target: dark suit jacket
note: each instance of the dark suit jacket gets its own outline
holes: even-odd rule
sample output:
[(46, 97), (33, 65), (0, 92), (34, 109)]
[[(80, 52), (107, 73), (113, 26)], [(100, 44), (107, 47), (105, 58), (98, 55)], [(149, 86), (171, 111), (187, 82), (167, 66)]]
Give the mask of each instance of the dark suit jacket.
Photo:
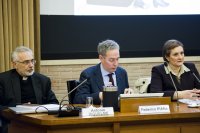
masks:
[[(150, 92), (164, 92), (164, 96), (171, 96), (171, 99), (173, 96), (175, 91), (175, 87), (174, 87), (169, 75), (170, 74), (166, 74), (164, 67), (164, 64), (156, 66), (155, 65), (152, 69), (151, 82), (150, 88)], [(199, 74), (194, 64), (192, 63), (184, 63), (185, 66), (190, 69), (190, 71), (185, 73), (181, 75), (180, 84), (177, 80), (175, 75), (171, 74), (176, 86), (178, 91), (185, 90), (190, 90), (194, 88), (200, 89), (200, 84), (197, 80), (192, 73), (193, 71), (200, 79)]]
[[(21, 94), (20, 81), (19, 76), (15, 69), (13, 69), (11, 70), (6, 72), (0, 73), (0, 106), (2, 107), (14, 106), (21, 103)], [(45, 76), (35, 72), (31, 77), (32, 83), (36, 98), (38, 104), (57, 103), (58, 103), (58, 101), (55, 96), (51, 89), (51, 82), (49, 78)]]
[[(86, 101), (86, 97), (93, 97), (93, 103), (96, 104), (100, 104), (101, 102), (99, 98), (99, 92), (103, 91), (103, 88), (104, 84), (102, 74), (100, 68), (100, 64), (98, 64), (98, 65), (90, 67), (83, 71), (80, 76), (80, 81), (82, 81), (87, 78), (89, 80), (79, 88), (76, 92), (74, 100), (74, 103), (80, 104), (84, 104)], [(129, 88), (128, 82), (128, 78), (127, 73), (123, 68), (120, 67), (119, 66), (115, 72), (116, 76), (116, 80), (118, 88), (118, 90), (119, 94), (124, 93), (124, 89), (127, 88)]]
[[(16, 104), (21, 104), (21, 94), (20, 81), (20, 77), (18, 73), (17, 73), (15, 69), (13, 69), (11, 70), (6, 72), (0, 73), (0, 121), (2, 124), (0, 127), (0, 132), (5, 133), (9, 132), (8, 131), (8, 120), (1, 116), (1, 111), (11, 106), (16, 106)], [(37, 104), (42, 104), (53, 103), (57, 104), (58, 102), (58, 101), (55, 96), (51, 89), (51, 82), (49, 78), (45, 76), (38, 73), (34, 73), (31, 77), (31, 79), (32, 83), (36, 98)]]

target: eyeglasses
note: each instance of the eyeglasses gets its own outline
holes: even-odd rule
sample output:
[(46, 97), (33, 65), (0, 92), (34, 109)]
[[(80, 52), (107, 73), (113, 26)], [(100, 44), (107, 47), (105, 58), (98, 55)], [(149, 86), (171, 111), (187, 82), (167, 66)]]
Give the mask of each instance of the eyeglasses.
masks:
[(22, 61), (21, 62), (19, 61), (15, 61), (22, 64), (27, 65), (31, 63), (31, 64), (35, 64), (36, 62), (36, 60), (35, 59)]

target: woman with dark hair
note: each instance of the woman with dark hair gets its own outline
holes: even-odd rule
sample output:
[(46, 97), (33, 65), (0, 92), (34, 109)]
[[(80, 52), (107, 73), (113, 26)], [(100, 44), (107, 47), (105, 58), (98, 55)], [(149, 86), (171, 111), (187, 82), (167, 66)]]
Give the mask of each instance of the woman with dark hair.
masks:
[(199, 74), (194, 64), (192, 63), (185, 63), (184, 60), (184, 47), (182, 43), (180, 41), (176, 40), (169, 40), (164, 44), (163, 49), (163, 51), (162, 51), (164, 63), (160, 65), (152, 67), (151, 81), (150, 92), (156, 93), (159, 92), (163, 92), (165, 97), (166, 96), (170, 96), (172, 100), (183, 99), (181, 98), (188, 99), (197, 99), (200, 95), (200, 84), (199, 78), (200, 80)]

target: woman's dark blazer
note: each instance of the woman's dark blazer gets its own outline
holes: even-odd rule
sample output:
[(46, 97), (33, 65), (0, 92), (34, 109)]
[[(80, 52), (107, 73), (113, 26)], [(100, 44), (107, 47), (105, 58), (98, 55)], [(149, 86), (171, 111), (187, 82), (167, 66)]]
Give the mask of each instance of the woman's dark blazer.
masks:
[[(164, 96), (169, 96), (172, 98), (174, 94), (175, 90), (175, 88), (173, 84), (169, 74), (166, 74), (166, 72), (164, 68), (164, 64), (160, 64), (162, 65), (154, 66), (152, 69), (151, 79), (150, 92), (154, 93), (163, 92), (164, 94)], [(176, 77), (176, 76), (171, 73), (173, 79), (175, 83), (176, 87), (178, 91), (185, 90), (191, 90), (195, 88), (198, 89), (200, 89), (200, 84), (193, 74), (194, 73), (200, 80), (199, 74), (194, 64), (192, 63), (184, 63), (185, 66), (191, 70), (183, 73), (180, 78), (180, 84), (178, 81)]]

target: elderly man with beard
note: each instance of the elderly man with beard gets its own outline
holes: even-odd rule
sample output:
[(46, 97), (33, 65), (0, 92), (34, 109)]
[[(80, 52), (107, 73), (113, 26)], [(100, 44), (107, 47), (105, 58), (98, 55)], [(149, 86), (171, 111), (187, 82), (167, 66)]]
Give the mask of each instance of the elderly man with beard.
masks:
[[(13, 51), (12, 56), (12, 62), (14, 69), (1, 73), (0, 74), (0, 112), (8, 107), (16, 106), (18, 104), (30, 103), (31, 104), (56, 104), (59, 102), (58, 101), (55, 95), (51, 89), (51, 82), (49, 78), (41, 74), (34, 72), (34, 66), (36, 62), (34, 58), (32, 50), (28, 48), (23, 46), (19, 46)], [(0, 114), (1, 125), (0, 132), (6, 133), (7, 131), (7, 122)]]

